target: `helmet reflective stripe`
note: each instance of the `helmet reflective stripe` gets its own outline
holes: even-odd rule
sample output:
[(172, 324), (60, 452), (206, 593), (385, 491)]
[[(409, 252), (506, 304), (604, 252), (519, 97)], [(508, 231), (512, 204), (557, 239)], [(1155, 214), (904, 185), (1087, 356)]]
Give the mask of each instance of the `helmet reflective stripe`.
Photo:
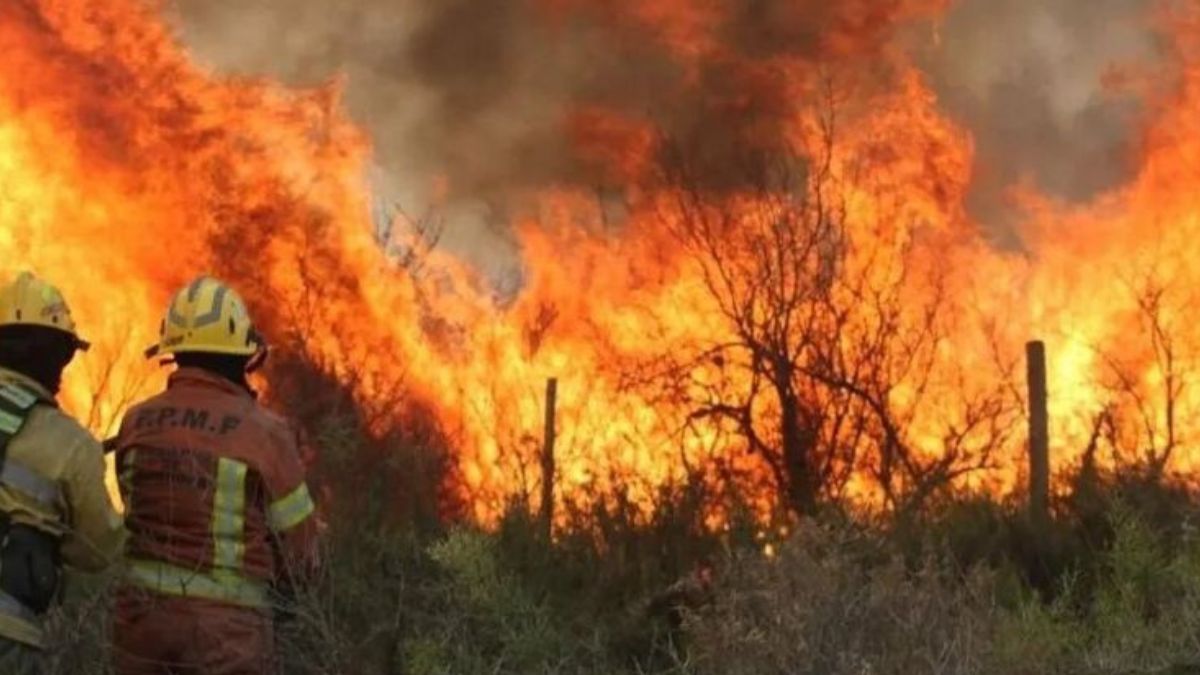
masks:
[(86, 349), (89, 344), (78, 336), (75, 322), (68, 306), (59, 290), (53, 286), (39, 279), (29, 272), (22, 272), (14, 279), (0, 289), (0, 326), (36, 326), (61, 331), (73, 337), (80, 348)]
[[(213, 298), (209, 310), (202, 315), (194, 317), (190, 323), (190, 328), (201, 328), (212, 324), (220, 319), (229, 289), (223, 285), (217, 285), (213, 291)], [(189, 328), (188, 317), (179, 312), (178, 301), (171, 304), (168, 317), (171, 324), (181, 328)], [(202, 277), (193, 282), (187, 289), (186, 298), (188, 303), (195, 303), (198, 295), (205, 282), (210, 280)]]
[(242, 298), (230, 286), (210, 277), (200, 277), (178, 291), (171, 300), (161, 327), (160, 342), (146, 351), (147, 356), (193, 352), (200, 352), (251, 356), (259, 352), (263, 347), (250, 319)]

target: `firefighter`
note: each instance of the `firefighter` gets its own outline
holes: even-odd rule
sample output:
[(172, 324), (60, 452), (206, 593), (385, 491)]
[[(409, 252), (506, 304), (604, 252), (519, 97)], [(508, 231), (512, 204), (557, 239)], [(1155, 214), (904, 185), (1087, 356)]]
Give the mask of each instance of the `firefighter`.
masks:
[(81, 425), (57, 407), (56, 399), (64, 369), (88, 344), (78, 336), (70, 310), (57, 289), (25, 271), (0, 289), (0, 562), (0, 672), (10, 675), (41, 672), (44, 667), (43, 636), (40, 617), (58, 596), (62, 564), (85, 571), (100, 571), (119, 558), (125, 532), (104, 483), (105, 470), (102, 447)]
[(317, 565), (317, 522), (300, 455), (298, 431), (258, 404), (246, 377), (263, 362), (267, 349), (251, 322), (244, 303), (232, 287), (203, 276), (175, 294), (162, 324), (160, 342), (146, 351), (149, 358), (172, 357), (176, 366), (163, 393), (132, 408), (123, 419), (116, 443), (119, 482), (127, 507), (127, 579), (117, 594), (114, 630), (116, 670), (122, 675), (186, 672), (201, 675), (257, 675), (273, 671), (273, 612), (282, 597), (312, 577)]

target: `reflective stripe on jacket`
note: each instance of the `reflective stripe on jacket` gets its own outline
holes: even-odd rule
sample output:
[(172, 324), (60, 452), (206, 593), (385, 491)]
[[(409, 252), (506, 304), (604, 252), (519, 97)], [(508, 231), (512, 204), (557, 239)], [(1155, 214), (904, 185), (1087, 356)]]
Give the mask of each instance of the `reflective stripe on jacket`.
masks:
[[(0, 472), (0, 511), (8, 515), (12, 522), (27, 525), (62, 539), (61, 555), (66, 565), (85, 571), (100, 571), (119, 558), (125, 534), (121, 519), (113, 505), (105, 485), (105, 467), (101, 445), (77, 422), (53, 405), (51, 394), (33, 380), (6, 369), (0, 369), (0, 390), (10, 386), (38, 397), (45, 403), (31, 408), (23, 424), (8, 445), (5, 464)], [(0, 603), (0, 636), (37, 646), (41, 645), (43, 637), (40, 622), (29, 613), (15, 608), (3, 612), (4, 603)]]
[(287, 422), (263, 409), (249, 392), (222, 377), (196, 369), (183, 368), (171, 375), (167, 391), (133, 408), (123, 419), (117, 442), (119, 482), (127, 505), (129, 582), (168, 595), (203, 598), (244, 606), (265, 606), (270, 584), (285, 578), (303, 579), (311, 573), (316, 561), (316, 520), (300, 457), (297, 433)]

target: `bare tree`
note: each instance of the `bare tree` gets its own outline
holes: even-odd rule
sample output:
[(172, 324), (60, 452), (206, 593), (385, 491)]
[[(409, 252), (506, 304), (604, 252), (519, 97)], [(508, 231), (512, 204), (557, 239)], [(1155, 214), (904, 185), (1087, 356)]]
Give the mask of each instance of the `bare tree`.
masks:
[[(698, 346), (693, 353), (665, 358), (657, 375), (676, 382), (674, 390), (691, 401), (691, 423), (732, 424), (765, 465), (785, 504), (796, 513), (811, 514), (823, 502), (840, 499), (854, 476), (868, 475), (887, 508), (907, 512), (920, 507), (935, 492), (969, 473), (985, 468), (1007, 437), (1015, 406), (1002, 388), (965, 387), (939, 427), (937, 449), (915, 443), (911, 426), (924, 405), (947, 405), (944, 395), (935, 402), (931, 390), (955, 376), (937, 364), (948, 318), (944, 280), (935, 268), (918, 271), (913, 261), (913, 241), (902, 228), (855, 221), (846, 198), (851, 181), (861, 186), (869, 177), (847, 174), (847, 162), (836, 163), (836, 108), (831, 102), (821, 114), (820, 135), (815, 145), (781, 152), (746, 152), (742, 166), (743, 186), (730, 191), (712, 191), (690, 169), (685, 151), (676, 152), (667, 177), (674, 200), (663, 209), (662, 222), (699, 268), (707, 294), (723, 321), (722, 340)], [(699, 368), (719, 374), (699, 385), (679, 381), (693, 377)]]
[(375, 237), (389, 258), (416, 279), (420, 277), (430, 256), (439, 244), (445, 227), (445, 222), (440, 212), (434, 209), (429, 209), (418, 215), (409, 214), (400, 204), (392, 203), (382, 209), (376, 220)]
[(1192, 350), (1171, 318), (1186, 315), (1179, 310), (1188, 304), (1188, 299), (1179, 297), (1179, 288), (1151, 274), (1137, 281), (1125, 284), (1134, 302), (1133, 318), (1122, 332), (1119, 345), (1098, 350), (1107, 375), (1105, 387), (1109, 395), (1102, 417), (1108, 433), (1104, 435), (1118, 463), (1131, 463), (1155, 479), (1163, 477), (1182, 440), (1180, 420), (1187, 417), (1188, 374)]
[(120, 421), (126, 410), (143, 397), (148, 395), (156, 374), (157, 364), (147, 362), (140, 350), (128, 350), (129, 343), (137, 344), (133, 327), (127, 325), (119, 328), (113, 339), (93, 346), (83, 358), (82, 364), (87, 382), (88, 398), (82, 419), (86, 427), (104, 438), (115, 434)]

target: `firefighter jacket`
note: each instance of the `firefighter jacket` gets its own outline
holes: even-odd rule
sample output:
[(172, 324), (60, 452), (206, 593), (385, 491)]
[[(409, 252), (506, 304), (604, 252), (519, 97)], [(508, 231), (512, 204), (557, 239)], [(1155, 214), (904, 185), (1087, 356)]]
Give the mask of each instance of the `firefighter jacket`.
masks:
[(134, 407), (123, 419), (117, 442), (117, 464), (130, 538), (126, 551), (129, 583), (162, 594), (203, 599), (254, 608), (270, 607), (272, 589), (303, 582), (315, 572), (317, 561), (317, 522), (299, 451), (299, 435), (293, 427), (258, 404), (251, 392), (224, 378), (200, 369), (182, 368), (172, 374), (165, 392)]
[[(119, 559), (125, 534), (121, 518), (113, 506), (105, 484), (105, 469), (102, 447), (83, 427), (56, 406), (52, 395), (36, 382), (15, 372), (0, 368), (0, 396), (6, 397), (0, 413), (0, 431), (11, 435), (0, 472), (0, 513), (6, 515), (9, 527), (25, 526), (57, 540), (62, 563), (83, 571), (99, 571)], [(0, 589), (0, 636), (35, 646), (42, 646), (42, 630), (38, 616)]]

